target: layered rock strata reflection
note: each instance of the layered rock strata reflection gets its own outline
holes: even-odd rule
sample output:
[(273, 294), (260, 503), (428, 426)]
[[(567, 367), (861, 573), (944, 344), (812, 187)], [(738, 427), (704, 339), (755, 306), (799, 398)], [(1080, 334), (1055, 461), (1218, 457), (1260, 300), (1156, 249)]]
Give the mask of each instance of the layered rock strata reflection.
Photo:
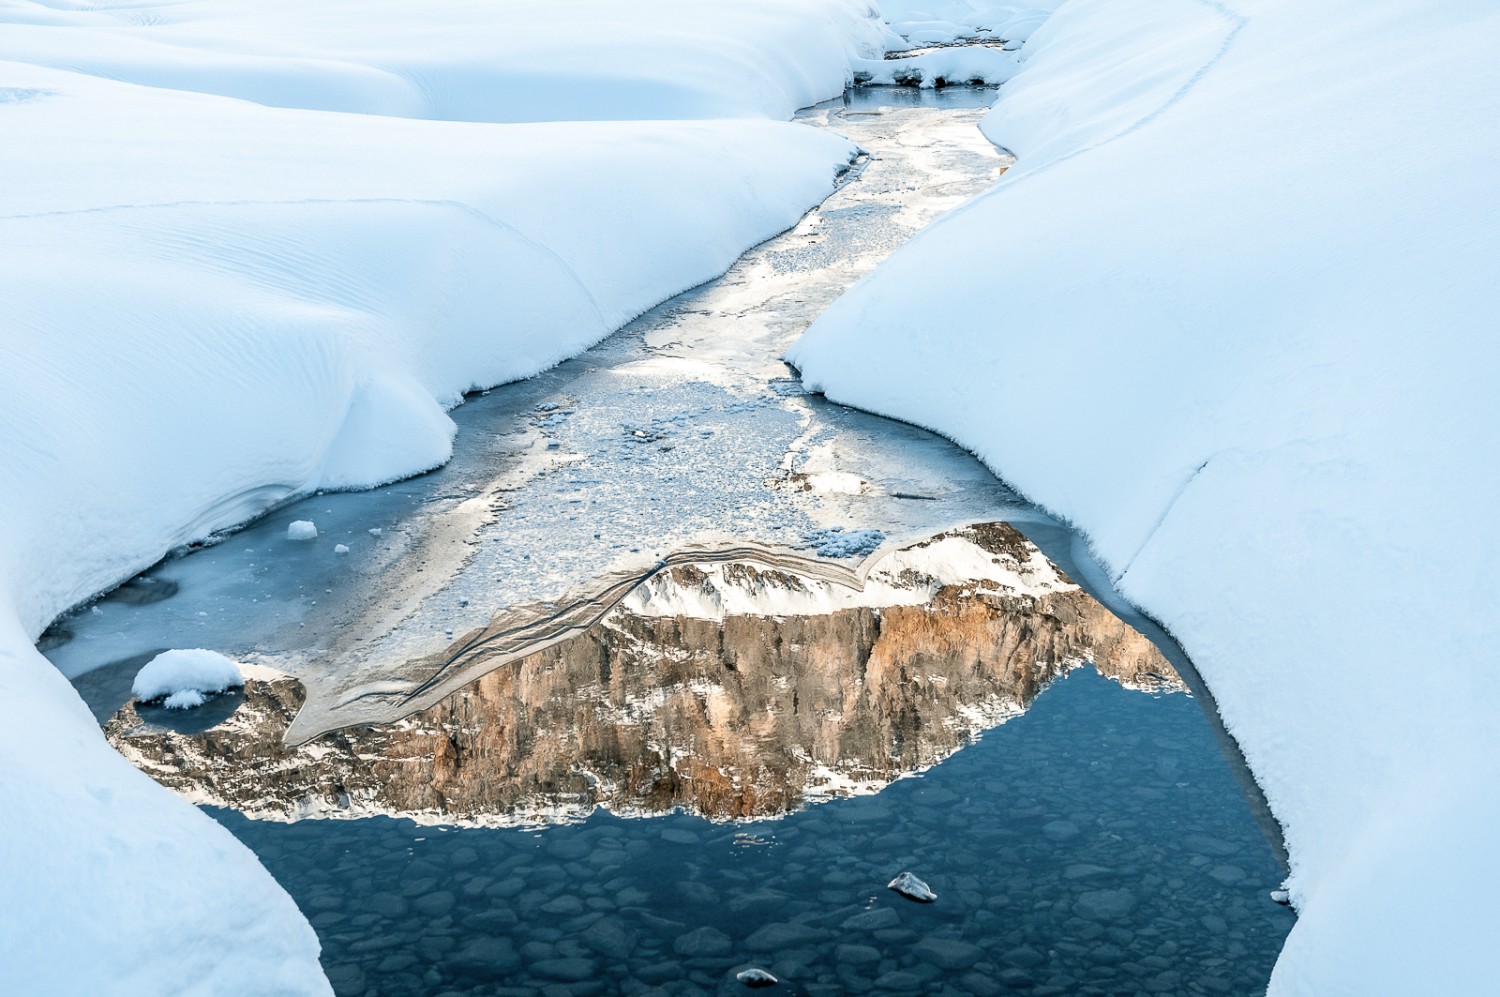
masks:
[(979, 733), (1019, 713), (1057, 677), (1085, 663), (1130, 687), (1156, 692), (1181, 690), (1181, 682), (1155, 647), (1063, 576), (1011, 527), (993, 523), (950, 532), (888, 555), (868, 573), (863, 588), (749, 564), (677, 565), (651, 578), (584, 633), (483, 674), (435, 705), (392, 723), (342, 729), (293, 747), (283, 741), (304, 697), (294, 678), (250, 679), (236, 714), (207, 732), (183, 733), (145, 721), (130, 703), (106, 725), (106, 734), (125, 756), (159, 781), (195, 801), (236, 808), (261, 817), (401, 815), (433, 823), (514, 823), (578, 818), (599, 805), (621, 814), (649, 814), (684, 808), (716, 819), (773, 816), (828, 796), (870, 792), (941, 761)]

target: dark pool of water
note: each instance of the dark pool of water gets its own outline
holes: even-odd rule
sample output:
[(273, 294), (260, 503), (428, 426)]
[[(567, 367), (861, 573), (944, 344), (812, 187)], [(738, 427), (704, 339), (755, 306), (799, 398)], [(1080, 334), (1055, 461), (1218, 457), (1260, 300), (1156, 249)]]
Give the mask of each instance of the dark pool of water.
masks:
[[(536, 829), (442, 829), (386, 818), (285, 824), (252, 821), (234, 811), (209, 811), (252, 849), (307, 913), (323, 941), (323, 963), (340, 995), (740, 993), (734, 972), (755, 964), (772, 971), (787, 994), (883, 993), (1077, 995), (1261, 993), (1294, 915), (1266, 897), (1281, 879), (1279, 864), (1221, 758), (1198, 706), (1187, 695), (1143, 695), (1081, 668), (1040, 696), (1031, 709), (921, 776), (900, 781), (874, 796), (835, 801), (775, 820), (730, 825), (683, 815), (626, 820), (599, 811), (584, 824)], [(917, 873), (940, 895), (933, 905), (913, 904), (885, 887), (903, 869)]]

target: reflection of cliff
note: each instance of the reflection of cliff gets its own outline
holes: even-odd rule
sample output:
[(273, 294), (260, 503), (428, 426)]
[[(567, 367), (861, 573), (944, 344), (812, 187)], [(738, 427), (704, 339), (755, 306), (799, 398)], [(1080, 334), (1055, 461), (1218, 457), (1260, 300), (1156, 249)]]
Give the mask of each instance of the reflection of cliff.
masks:
[[(1130, 686), (1178, 689), (1178, 680), (1153, 646), (1060, 576), (1008, 526), (962, 530), (899, 557), (865, 589), (872, 605), (846, 605), (818, 615), (666, 614), (664, 608), (740, 606), (744, 599), (822, 601), (818, 582), (743, 565), (677, 566), (582, 635), (489, 673), (423, 712), (390, 724), (332, 732), (292, 749), (281, 740), (303, 697), (295, 680), (251, 681), (236, 716), (207, 732), (186, 736), (142, 724), (130, 705), (105, 728), (124, 753), (159, 780), (193, 798), (271, 815), (387, 812), (467, 820), (571, 814), (599, 803), (619, 812), (663, 811), (680, 805), (718, 818), (778, 814), (820, 795), (876, 790), (902, 774), (934, 764), (980, 731), (1021, 710), (1056, 676), (1085, 660)], [(939, 552), (948, 561), (979, 566), (968, 583), (931, 564)], [(922, 592), (919, 603), (901, 605), (903, 589)]]

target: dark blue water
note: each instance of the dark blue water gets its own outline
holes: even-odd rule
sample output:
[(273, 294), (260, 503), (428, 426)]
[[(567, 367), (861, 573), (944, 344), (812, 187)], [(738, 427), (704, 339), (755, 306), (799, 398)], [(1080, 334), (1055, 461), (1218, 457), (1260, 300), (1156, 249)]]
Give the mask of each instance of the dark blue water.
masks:
[[(897, 782), (876, 796), (836, 801), (776, 820), (727, 825), (684, 815), (625, 820), (600, 812), (584, 824), (540, 829), (434, 829), (395, 819), (261, 823), (227, 810), (210, 812), (253, 850), (310, 917), (322, 940), (324, 964), (339, 995), (522, 994), (546, 995), (742, 993), (733, 973), (752, 965), (767, 968), (783, 981), (773, 994), (1025, 994), (1029, 995), (1254, 994), (1262, 992), (1294, 915), (1266, 897), (1281, 879), (1279, 865), (1232, 776), (1197, 705), (1187, 696), (1136, 693), (1082, 668), (1041, 695), (1028, 713), (994, 730), (924, 775)], [(932, 905), (912, 903), (884, 886), (903, 869), (924, 878), (940, 896)]]

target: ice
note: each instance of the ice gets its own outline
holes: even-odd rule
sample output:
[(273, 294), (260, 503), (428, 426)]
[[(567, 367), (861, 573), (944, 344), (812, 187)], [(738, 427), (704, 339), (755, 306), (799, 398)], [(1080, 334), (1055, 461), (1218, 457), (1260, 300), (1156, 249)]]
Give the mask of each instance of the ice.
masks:
[[(234, 661), (218, 652), (199, 648), (171, 650), (160, 653), (140, 669), (132, 685), (132, 695), (145, 703), (165, 697), (174, 697), (181, 692), (220, 693), (232, 687), (242, 686), (244, 682), (240, 668)], [(179, 709), (184, 707), (168, 702), (168, 706)], [(181, 700), (180, 704), (199, 705)]]
[(1123, 592), (1166, 625), (1198, 664), (1285, 830), (1293, 868), (1287, 888), (1300, 913), (1272, 980), (1273, 994), (1487, 994), (1500, 868), (1490, 838), (1500, 819), (1500, 689), (1486, 672), (1500, 628), (1500, 532), (1492, 509), (1500, 467), (1490, 456), (1500, 423), (1495, 315), (1500, 312), (1500, 205), (1492, 168), (1500, 148), (1499, 11), (1485, 4), (1233, 2), (1072, 0), (1036, 31), (983, 128), (1019, 159), (994, 190), (920, 235), (826, 313), (789, 355), (813, 389), (944, 433), (977, 454), (1009, 482), (1085, 532)]
[(909, 871), (903, 871), (888, 884), (888, 888), (911, 900), (921, 903), (933, 903), (937, 898), (937, 894), (931, 890), (928, 884)]
[(166, 697), (162, 704), (168, 709), (181, 710), (194, 708), (203, 704), (206, 700), (203, 694), (193, 689), (183, 689)]
[(875, 529), (860, 529), (846, 530), (842, 525), (809, 531), (804, 538), (808, 546), (820, 557), (833, 558), (846, 558), (861, 557), (875, 551), (885, 539), (884, 533)]
[(779, 983), (779, 979), (768, 971), (757, 967), (752, 967), (736, 973), (736, 980), (749, 988), (766, 988), (775, 986)]
[(334, 549), (334, 553), (339, 555), (348, 554), (350, 551), (350, 547), (344, 544), (340, 543), (335, 545)]
[(286, 533), (287, 539), (293, 541), (308, 541), (314, 539), (319, 535), (314, 521), (299, 520), (289, 523)]

